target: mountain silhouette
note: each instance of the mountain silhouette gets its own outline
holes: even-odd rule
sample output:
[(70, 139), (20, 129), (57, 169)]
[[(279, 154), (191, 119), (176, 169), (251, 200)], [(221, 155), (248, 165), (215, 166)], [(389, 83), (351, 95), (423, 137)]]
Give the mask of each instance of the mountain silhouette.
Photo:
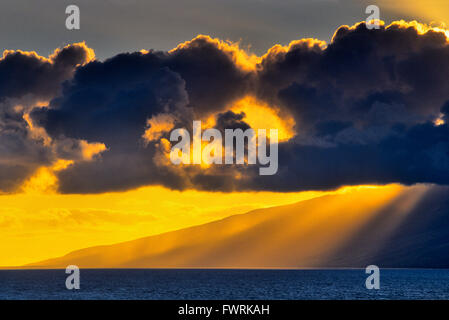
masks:
[(380, 188), (361, 188), (332, 195), (328, 195), (288, 205), (257, 210), (201, 225), (117, 244), (92, 247), (72, 252), (64, 256), (30, 264), (23, 267), (50, 268), (63, 268), (72, 264), (84, 268), (309, 268), (364, 267), (373, 264), (383, 267), (449, 268), (449, 187), (422, 185), (407, 187), (392, 185)]

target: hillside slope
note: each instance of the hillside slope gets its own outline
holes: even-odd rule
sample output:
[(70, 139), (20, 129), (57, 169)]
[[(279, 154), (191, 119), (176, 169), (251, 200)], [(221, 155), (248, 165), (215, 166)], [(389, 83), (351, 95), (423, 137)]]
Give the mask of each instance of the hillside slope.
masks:
[(331, 195), (284, 206), (255, 210), (245, 214), (232, 216), (225, 219), (202, 225), (113, 245), (92, 247), (72, 252), (62, 257), (31, 264), (26, 267), (55, 268), (64, 268), (72, 263), (82, 268), (274, 268), (335, 267), (364, 267), (370, 263), (385, 267), (449, 267), (449, 189), (445, 187), (422, 186), (408, 187), (391, 186), (387, 188), (365, 188), (338, 195)]

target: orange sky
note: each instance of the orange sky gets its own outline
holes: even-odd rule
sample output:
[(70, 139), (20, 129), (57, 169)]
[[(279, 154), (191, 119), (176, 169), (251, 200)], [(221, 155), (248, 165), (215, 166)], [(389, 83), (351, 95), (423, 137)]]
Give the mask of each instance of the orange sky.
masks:
[[(56, 192), (57, 182), (55, 176), (49, 168), (41, 168), (30, 180), (25, 183), (18, 194), (0, 195), (0, 266), (15, 266), (62, 255), (77, 249), (98, 245), (116, 243), (208, 222), (232, 215), (244, 213), (249, 210), (292, 203), (326, 194), (326, 192), (277, 193), (273, 192), (251, 192), (229, 193), (190, 191), (179, 192), (157, 186), (145, 187), (125, 192), (84, 195), (61, 195)], [(283, 121), (277, 115), (268, 112), (266, 106), (245, 97), (231, 108), (236, 112), (245, 111), (247, 120), (254, 128), (267, 127), (274, 124), (281, 130), (280, 134), (281, 141), (293, 136), (294, 123)], [(449, 1), (432, 1), (433, 6), (428, 6), (425, 1), (401, 1), (377, 1), (390, 10), (396, 10), (412, 15), (417, 15), (437, 21), (449, 21)], [(106, 149), (102, 144), (85, 145), (85, 159)], [(238, 57), (244, 67), (250, 68), (253, 56)], [(52, 170), (57, 170), (68, 163), (57, 163)], [(335, 192), (347, 192), (347, 188)]]
[(395, 12), (399, 14), (404, 14), (408, 15), (414, 19), (418, 19), (427, 22), (435, 22), (438, 24), (442, 22), (449, 22), (449, 2), (446, 0), (429, 0), (425, 1), (421, 0), (397, 0), (393, 1), (389, 0), (379, 0), (374, 2), (382, 9), (389, 10)]
[[(97, 245), (116, 243), (213, 221), (231, 215), (240, 214), (255, 209), (293, 203), (333, 192), (307, 192), (295, 193), (249, 192), (229, 193), (189, 191), (179, 192), (155, 186), (124, 192), (84, 195), (62, 195), (51, 191), (27, 190), (18, 194), (0, 196), (1, 209), (0, 216), (0, 266), (15, 266), (63, 255), (74, 250)], [(334, 192), (341, 194), (361, 187), (346, 187)], [(385, 192), (392, 190), (390, 186), (361, 188), (385, 188)]]
[[(252, 209), (291, 203), (319, 195), (319, 192), (290, 193), (255, 192), (247, 193), (216, 193), (192, 191), (179, 192), (155, 186), (124, 192), (86, 195), (61, 195), (47, 188), (29, 188), (18, 194), (0, 195), (0, 266), (8, 266), (19, 265), (64, 254), (73, 250), (95, 245), (115, 243), (216, 220), (229, 215), (243, 213)], [(37, 179), (42, 183), (42, 179), (53, 183), (51, 175), (44, 174), (44, 178)]]
[[(315, 267), (332, 266), (338, 259), (335, 255), (348, 244), (363, 230), (375, 229), (376, 236), (363, 246), (363, 254), (371, 254), (379, 250), (405, 220), (416, 204), (429, 189), (425, 184), (408, 187), (393, 184), (381, 187), (370, 186), (341, 188), (336, 196), (326, 196), (289, 205), (260, 210), (192, 228), (157, 236), (126, 242), (111, 246), (92, 248), (47, 261), (42, 261), (35, 266), (47, 268), (64, 268), (71, 263), (82, 268), (189, 268), (193, 267), (232, 268), (296, 268), (299, 262), (302, 267)], [(389, 223), (377, 230), (375, 224), (387, 213)]]

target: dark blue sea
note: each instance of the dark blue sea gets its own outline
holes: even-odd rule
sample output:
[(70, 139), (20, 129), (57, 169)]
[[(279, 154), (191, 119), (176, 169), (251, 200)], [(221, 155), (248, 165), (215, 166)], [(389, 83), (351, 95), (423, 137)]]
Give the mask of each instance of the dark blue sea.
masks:
[(81, 269), (80, 278), (80, 290), (67, 290), (65, 286), (66, 275), (64, 270), (0, 270), (0, 299), (203, 299), (449, 299), (449, 270), (419, 269), (380, 269), (380, 290), (368, 290), (365, 286), (366, 275), (364, 269), (332, 270), (165, 270), (143, 269)]

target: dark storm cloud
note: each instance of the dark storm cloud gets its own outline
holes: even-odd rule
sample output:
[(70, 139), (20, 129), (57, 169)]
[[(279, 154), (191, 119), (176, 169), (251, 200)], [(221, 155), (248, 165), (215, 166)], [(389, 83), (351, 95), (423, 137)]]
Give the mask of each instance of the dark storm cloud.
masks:
[(423, 121), (430, 119), (437, 114), (449, 91), (449, 83), (445, 80), (449, 69), (449, 49), (444, 34), (431, 31), (420, 35), (415, 28), (397, 24), (378, 30), (368, 30), (363, 23), (353, 28), (341, 27), (334, 36), (333, 40), (326, 49), (318, 50), (316, 44), (309, 48), (297, 45), (291, 47), (288, 52), (268, 54), (262, 63), (263, 68), (259, 73), (262, 80), (258, 95), (277, 98), (293, 112), (300, 121), (307, 125), (319, 118), (326, 117), (357, 119), (360, 123), (371, 123), (378, 114), (375, 110), (384, 107), (385, 113), (384, 121), (393, 113), (387, 105), (403, 106), (402, 121), (416, 121), (418, 116)]
[(100, 161), (78, 164), (65, 170), (59, 174), (61, 192), (99, 192), (107, 190), (127, 189), (143, 185), (159, 183), (175, 188), (184, 188), (186, 183), (178, 176), (163, 168), (159, 168), (154, 165), (155, 147), (154, 143), (144, 144), (142, 138), (148, 119), (161, 113), (177, 115), (178, 125), (191, 126), (193, 115), (203, 116), (222, 109), (234, 99), (243, 94), (248, 79), (248, 73), (241, 70), (236, 64), (233, 49), (207, 37), (201, 36), (183, 44), (169, 53), (157, 52), (121, 54), (102, 62), (96, 61), (79, 68), (71, 81), (65, 84), (62, 95), (51, 102), (50, 107), (35, 110), (32, 115), (34, 121), (45, 128), (49, 135), (55, 139), (63, 137), (105, 143), (109, 151), (102, 154)]
[(49, 163), (51, 159), (51, 153), (40, 143), (32, 140), (27, 129), (27, 124), (23, 117), (22, 111), (14, 111), (14, 105), (10, 102), (2, 102), (0, 105), (0, 190), (6, 192), (12, 191), (18, 187), (22, 181), (30, 175), (40, 166)]
[(65, 86), (62, 97), (52, 100), (51, 109), (40, 109), (33, 112), (32, 116), (36, 123), (44, 126), (53, 139), (67, 138), (84, 139), (90, 142), (102, 142), (109, 148), (98, 161), (79, 163), (60, 173), (60, 190), (70, 192), (100, 192), (106, 190), (121, 190), (158, 182), (156, 178), (160, 172), (153, 164), (153, 145), (144, 146), (141, 137), (144, 131), (147, 119), (160, 112), (173, 112), (187, 104), (187, 95), (184, 88), (185, 84), (178, 74), (159, 64), (153, 64), (151, 59), (142, 62), (142, 55), (138, 53), (120, 55), (104, 63), (94, 62), (78, 70), (73, 80)]
[(250, 78), (249, 74), (240, 68), (236, 62), (238, 53), (236, 49), (205, 36), (200, 36), (192, 40), (179, 46), (167, 56), (166, 60), (161, 63), (179, 74), (186, 81), (186, 90), (189, 96), (190, 105), (194, 108), (196, 113), (203, 114), (221, 110), (229, 103), (246, 92)]
[(244, 112), (236, 113), (232, 111), (226, 111), (228, 112), (221, 113), (217, 115), (216, 123), (215, 128), (216, 128), (222, 132), (223, 135), (225, 129), (240, 129), (245, 130), (250, 128), (250, 126), (243, 120), (246, 116)]
[(200, 115), (222, 109), (228, 103), (243, 93), (248, 76), (236, 66), (230, 53), (220, 49), (211, 38), (199, 37), (169, 53), (159, 52), (121, 54), (102, 62), (96, 61), (78, 69), (73, 79), (65, 85), (62, 96), (53, 100), (49, 109), (45, 109), (35, 112), (34, 118), (43, 125), (52, 136), (64, 135), (76, 138), (102, 141), (111, 144), (121, 137), (141, 135), (147, 119), (160, 112), (172, 113), (188, 105), (191, 111)]
[(303, 46), (293, 46), (286, 52), (276, 52), (268, 55), (262, 63), (264, 67), (260, 72), (259, 96), (268, 97), (290, 111), (295, 118), (298, 136), (293, 140), (280, 145), (279, 161), (280, 169), (275, 177), (257, 177), (249, 183), (248, 190), (255, 186), (262, 189), (290, 190), (331, 189), (342, 185), (400, 183), (409, 184), (424, 182), (447, 184), (449, 180), (449, 132), (447, 123), (437, 126), (433, 122), (441, 113), (447, 112), (447, 101), (449, 97), (449, 83), (446, 79), (449, 72), (449, 46), (443, 33), (429, 31), (420, 35), (412, 24), (399, 23), (376, 30), (368, 30), (363, 23), (351, 28), (342, 26), (335, 34), (332, 42), (322, 51), (310, 43), (308, 49)]
[(3, 57), (0, 61), (0, 100), (7, 98), (20, 98), (26, 95), (32, 95), (37, 98), (42, 99), (47, 99), (53, 97), (57, 92), (62, 81), (68, 79), (72, 74), (76, 66), (87, 61), (93, 53), (83, 44), (75, 44), (58, 50), (48, 59), (39, 56), (33, 52), (11, 51), (5, 51)]
[(375, 184), (385, 184), (395, 182), (399, 182), (403, 184), (428, 183), (449, 184), (449, 144), (448, 140), (449, 130), (448, 126), (444, 125), (436, 127), (432, 124), (417, 125), (404, 132), (400, 128), (378, 142), (372, 143), (343, 143), (330, 147), (296, 145), (289, 143), (281, 144), (279, 152), (280, 166), (277, 176), (257, 176), (243, 189), (251, 189), (255, 186), (261, 190), (277, 190), (281, 191), (302, 190), (328, 190), (344, 185)]
[(13, 191), (40, 166), (50, 164), (56, 157), (51, 147), (44, 145), (42, 138), (34, 137), (29, 125), (24, 117), (31, 107), (56, 95), (59, 91), (61, 82), (71, 77), (76, 67), (89, 59), (93, 53), (82, 43), (69, 46), (55, 51), (53, 55), (48, 59), (39, 56), (35, 53), (18, 51), (6, 51), (0, 61), (0, 191), (7, 192)]
[[(48, 107), (35, 108), (31, 114), (34, 123), (43, 127), (53, 142), (52, 154), (61, 158), (74, 159), (71, 149), (79, 150), (81, 143), (104, 143), (107, 149), (90, 161), (75, 161), (74, 165), (58, 172), (60, 191), (83, 193), (123, 190), (151, 184), (159, 184), (176, 189), (195, 188), (205, 190), (275, 190), (279, 191), (331, 189), (344, 185), (398, 183), (409, 184), (421, 182), (449, 184), (449, 82), (445, 80), (449, 72), (449, 46), (443, 33), (431, 30), (419, 33), (416, 25), (401, 22), (369, 31), (363, 23), (350, 27), (339, 27), (329, 45), (317, 40), (305, 39), (292, 42), (288, 47), (275, 46), (252, 67), (235, 46), (203, 36), (182, 44), (170, 52), (153, 51), (121, 54), (102, 62), (96, 61), (77, 67), (72, 78), (70, 70), (63, 67), (77, 64), (76, 54), (59, 53), (47, 67), (45, 60), (39, 60), (37, 78), (43, 79), (49, 67), (56, 75), (54, 84), (36, 82), (25, 72), (18, 81), (25, 85), (3, 89), (0, 79), (0, 91), (19, 96), (21, 91), (53, 98)], [(248, 95), (278, 107), (280, 116), (295, 119), (296, 136), (279, 144), (279, 172), (272, 176), (258, 176), (258, 166), (217, 165), (206, 168), (195, 166), (174, 166), (169, 161), (169, 130), (186, 126), (190, 131), (192, 121), (215, 115), (216, 128), (250, 128), (245, 113), (235, 113), (229, 109), (234, 101)], [(3, 143), (18, 145), (13, 138), (5, 136)], [(16, 64), (8, 70), (20, 70), (21, 62)], [(61, 82), (67, 78), (60, 90)]]

